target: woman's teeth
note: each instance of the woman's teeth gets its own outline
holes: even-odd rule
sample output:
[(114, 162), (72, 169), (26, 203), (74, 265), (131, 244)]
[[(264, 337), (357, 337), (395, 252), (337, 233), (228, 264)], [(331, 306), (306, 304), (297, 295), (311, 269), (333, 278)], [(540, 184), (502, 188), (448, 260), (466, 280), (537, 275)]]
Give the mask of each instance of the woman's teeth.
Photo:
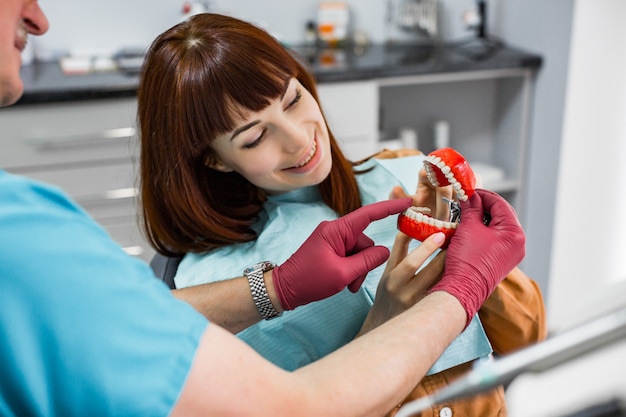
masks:
[(307, 164), (312, 158), (315, 155), (317, 147), (317, 143), (318, 142), (314, 141), (310, 151), (305, 160), (293, 167), (297, 168), (301, 167)]

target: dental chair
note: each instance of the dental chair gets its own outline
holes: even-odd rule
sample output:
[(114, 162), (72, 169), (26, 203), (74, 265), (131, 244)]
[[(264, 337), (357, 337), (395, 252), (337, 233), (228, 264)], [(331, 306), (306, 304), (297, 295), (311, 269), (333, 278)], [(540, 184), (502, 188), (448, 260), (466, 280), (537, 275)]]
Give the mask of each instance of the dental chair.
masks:
[(178, 267), (183, 257), (170, 257), (157, 253), (152, 259), (149, 264), (157, 278), (164, 282), (171, 289), (176, 289), (174, 278)]

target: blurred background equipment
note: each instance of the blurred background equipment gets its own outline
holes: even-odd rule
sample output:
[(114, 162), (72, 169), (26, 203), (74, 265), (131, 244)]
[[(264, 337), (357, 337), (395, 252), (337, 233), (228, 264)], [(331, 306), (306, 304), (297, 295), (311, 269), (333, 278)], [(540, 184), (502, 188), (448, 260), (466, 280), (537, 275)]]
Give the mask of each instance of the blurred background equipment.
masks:
[(350, 11), (347, 2), (320, 2), (317, 13), (317, 25), (318, 39), (325, 45), (332, 47), (341, 46), (349, 37), (351, 29), (350, 24)]
[(467, 29), (476, 31), (476, 36), (480, 38), (487, 38), (487, 6), (486, 1), (482, 0), (476, 0), (476, 7), (468, 10), (463, 13), (462, 19)]
[(422, 35), (432, 40), (437, 39), (438, 35), (438, 7), (437, 0), (401, 0), (398, 6), (397, 12), (395, 17), (397, 26), (404, 31)]
[[(612, 344), (626, 338), (626, 307), (622, 307), (618, 310), (550, 338), (543, 342), (498, 359), (478, 362), (473, 369), (464, 377), (454, 382), (432, 395), (405, 404), (397, 413), (395, 417), (407, 417), (425, 410), (434, 405), (478, 394), (501, 385), (508, 385), (520, 374), (528, 372), (534, 373), (543, 372), (581, 356)], [(622, 416), (626, 411), (621, 405), (623, 401), (619, 399), (611, 404), (621, 407), (620, 414), (608, 414)], [(588, 416), (602, 416), (607, 414), (584, 414)], [(581, 377), (581, 382), (586, 380)], [(587, 379), (587, 383), (593, 383)]]

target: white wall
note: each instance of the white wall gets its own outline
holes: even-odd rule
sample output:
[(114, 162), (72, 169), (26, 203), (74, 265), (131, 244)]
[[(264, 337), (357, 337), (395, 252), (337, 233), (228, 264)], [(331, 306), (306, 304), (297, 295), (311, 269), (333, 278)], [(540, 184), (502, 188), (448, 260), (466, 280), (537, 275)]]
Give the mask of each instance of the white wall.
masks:
[[(574, 9), (570, 55), (557, 186), (548, 304), (548, 313), (551, 331), (559, 333), (577, 324), (626, 306), (626, 217), (622, 214), (626, 203), (626, 58), (626, 27), (622, 24), (626, 16), (626, 3), (622, 0), (576, 0)], [(626, 339), (542, 373), (521, 375), (506, 390), (511, 417), (547, 417), (568, 415), (615, 398), (626, 400)]]
[[(178, 22), (183, 17), (182, 8), (185, 0), (41, 0), (39, 1), (52, 23), (50, 30), (44, 37), (35, 39), (38, 58), (44, 59), (64, 53), (80, 54), (110, 54), (124, 47), (146, 47), (157, 35)], [(227, 14), (257, 23), (288, 43), (296, 44), (303, 41), (306, 21), (315, 19), (319, 0), (208, 0), (210, 11)], [(397, 40), (420, 39), (415, 35), (409, 35), (387, 25), (387, 7), (389, 2), (395, 9), (401, 0), (353, 0), (349, 2), (354, 29), (365, 30), (373, 42), (382, 42), (390, 37)], [(463, 11), (475, 7), (475, 0), (440, 0), (441, 13), (440, 24), (443, 37), (447, 39), (464, 37), (472, 34), (465, 29), (461, 18)]]
[(540, 284), (547, 296), (549, 287), (552, 243), (552, 231), (554, 219), (558, 216), (555, 212), (555, 199), (562, 131), (567, 76), (569, 68), (569, 55), (572, 19), (574, 2), (570, 0), (503, 0), (496, 2), (498, 13), (493, 22), (493, 31), (508, 43), (540, 54), (543, 58), (543, 64), (536, 78), (530, 130), (530, 145), (527, 151), (529, 167), (526, 182), (525, 205), (524, 210), (527, 241), (527, 251), (523, 266), (524, 270)]
[(549, 314), (554, 326), (566, 319), (579, 300), (584, 299), (599, 288), (626, 279), (626, 217), (623, 212), (626, 205), (626, 49), (626, 3), (622, 0), (578, 0), (576, 4), (563, 132), (558, 180), (556, 212), (553, 234), (553, 250), (549, 296)]

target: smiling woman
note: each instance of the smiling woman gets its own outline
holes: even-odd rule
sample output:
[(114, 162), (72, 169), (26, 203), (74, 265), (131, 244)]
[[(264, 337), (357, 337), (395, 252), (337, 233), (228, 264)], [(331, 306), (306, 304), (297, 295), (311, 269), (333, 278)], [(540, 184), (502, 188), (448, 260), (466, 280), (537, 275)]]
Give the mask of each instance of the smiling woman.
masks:
[[(285, 178), (308, 173), (308, 167), (300, 166), (314, 149), (314, 161), (321, 159), (314, 182), (318, 182), (323, 200), (341, 216), (361, 206), (361, 202), (351, 163), (344, 157), (319, 108), (315, 82), (302, 63), (266, 32), (254, 26), (225, 16), (205, 14), (195, 16), (158, 37), (153, 43), (144, 63), (138, 94), (139, 119), (141, 128), (141, 199), (145, 230), (150, 241), (159, 252), (170, 255), (209, 250), (226, 245), (254, 240), (257, 234), (251, 227), (262, 208), (268, 192), (285, 191), (293, 188)], [(262, 172), (266, 174), (261, 187), (249, 179)], [(268, 157), (280, 148), (284, 159)], [(312, 180), (300, 178), (299, 187)], [(282, 185), (275, 182), (276, 178), (283, 178)], [(244, 163), (251, 171), (241, 169)]]

